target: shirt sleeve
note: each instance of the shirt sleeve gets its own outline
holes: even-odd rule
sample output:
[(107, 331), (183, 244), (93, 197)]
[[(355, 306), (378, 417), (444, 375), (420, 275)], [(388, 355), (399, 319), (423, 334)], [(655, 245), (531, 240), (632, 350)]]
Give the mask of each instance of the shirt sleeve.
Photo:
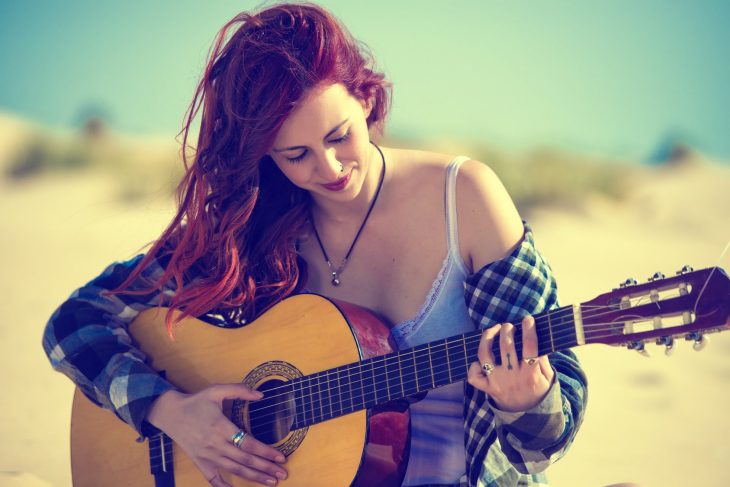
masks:
[[(483, 392), (467, 384), (465, 424), (469, 485), (476, 485), (478, 479), (514, 476), (502, 464), (500, 472), (488, 472), (490, 459), (494, 456), (489, 450), (497, 440), (507, 461), (521, 474), (535, 474), (543, 471), (566, 452), (582, 421), (587, 398), (587, 380), (574, 353), (567, 350), (549, 354), (549, 360), (556, 373), (554, 381), (544, 399), (538, 405), (527, 411), (512, 413), (499, 410)], [(484, 266), (465, 280), (465, 298), (470, 317), (481, 330), (502, 322), (520, 323), (527, 314), (532, 315), (558, 307), (557, 286), (549, 265), (535, 248), (530, 226), (525, 222), (525, 234), (520, 244), (509, 256)]]
[[(157, 291), (142, 295), (117, 294), (109, 295), (103, 292), (114, 289), (124, 282), (142, 259), (142, 254), (130, 260), (115, 263), (106, 268), (102, 274), (77, 290), (55, 311), (45, 327), (43, 338), (43, 347), (54, 369), (68, 376), (84, 394), (96, 404), (111, 410), (143, 436), (143, 425), (148, 409), (159, 395), (174, 387), (146, 364), (146, 356), (134, 346), (127, 330), (129, 325), (139, 313), (150, 307), (164, 305), (173, 291), (166, 287), (163, 292)], [(154, 258), (129, 289), (138, 290), (149, 288), (162, 276), (164, 271), (159, 262)]]

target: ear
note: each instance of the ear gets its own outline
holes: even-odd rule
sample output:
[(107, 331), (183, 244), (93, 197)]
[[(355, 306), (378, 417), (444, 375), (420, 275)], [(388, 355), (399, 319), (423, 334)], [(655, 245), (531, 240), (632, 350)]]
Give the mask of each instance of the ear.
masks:
[(372, 97), (371, 97), (364, 100), (361, 100), (360, 102), (363, 108), (365, 117), (366, 119), (369, 117), (373, 107), (374, 103), (374, 101)]

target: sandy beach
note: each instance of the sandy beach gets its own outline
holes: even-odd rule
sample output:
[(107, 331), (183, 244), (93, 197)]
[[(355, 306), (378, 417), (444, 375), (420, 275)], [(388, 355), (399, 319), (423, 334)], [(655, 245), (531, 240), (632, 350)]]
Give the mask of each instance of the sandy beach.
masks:
[[(106, 175), (93, 173), (47, 174), (19, 182), (0, 180), (0, 210), (4, 223), (0, 239), (0, 291), (4, 297), (0, 317), (0, 366), (3, 372), (0, 384), (0, 486), (70, 486), (69, 421), (73, 386), (65, 377), (51, 370), (40, 344), (42, 330), (50, 314), (74, 289), (96, 275), (111, 261), (128, 258), (161, 232), (173, 212), (171, 199), (164, 193), (133, 203), (121, 201), (116, 195), (116, 184)], [(688, 343), (679, 343), (673, 356), (667, 358), (659, 347), (647, 346), (653, 357), (649, 360), (632, 351), (594, 344), (577, 350), (590, 380), (588, 410), (581, 430), (569, 454), (548, 471), (554, 487), (604, 486), (627, 481), (643, 486), (730, 486), (730, 476), (724, 463), (730, 461), (730, 422), (725, 407), (730, 397), (730, 333), (712, 335), (708, 348), (697, 354)], [(718, 264), (730, 270), (730, 253), (719, 259), (730, 236), (730, 166), (699, 160), (653, 169), (651, 178), (621, 202), (595, 197), (579, 208), (547, 207), (532, 211), (529, 216), (540, 249), (548, 257), (559, 280), (562, 304), (585, 301), (611, 289), (630, 276), (642, 282), (658, 270), (670, 275), (687, 263), (697, 269)], [(0, 159), (9, 152), (9, 135), (0, 141)]]

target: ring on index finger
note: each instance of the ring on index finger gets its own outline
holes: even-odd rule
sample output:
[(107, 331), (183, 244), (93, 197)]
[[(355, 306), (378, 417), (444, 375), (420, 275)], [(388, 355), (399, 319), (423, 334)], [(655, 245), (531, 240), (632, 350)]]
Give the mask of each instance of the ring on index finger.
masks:
[(233, 444), (235, 447), (240, 448), (247, 435), (247, 434), (244, 430), (240, 430), (231, 436), (230, 440)]
[(487, 362), (486, 362), (481, 365), (481, 367), (483, 372), (485, 376), (489, 376), (495, 368), (495, 365)]
[(526, 363), (531, 366), (535, 364), (536, 363), (538, 358), (536, 357), (526, 357), (522, 360)]

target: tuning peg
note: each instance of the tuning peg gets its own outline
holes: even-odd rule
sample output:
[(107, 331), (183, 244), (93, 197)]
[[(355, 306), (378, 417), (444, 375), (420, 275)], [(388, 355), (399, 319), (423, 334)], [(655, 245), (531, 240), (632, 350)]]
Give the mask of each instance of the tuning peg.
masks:
[(690, 339), (694, 340), (693, 347), (694, 351), (701, 351), (706, 347), (710, 340), (708, 336), (698, 333), (692, 333)]
[(636, 341), (635, 341), (627, 343), (627, 347), (628, 349), (637, 351), (638, 353), (644, 357), (649, 358), (650, 358), (650, 356), (649, 352), (645, 349), (644, 343)]
[(652, 275), (652, 276), (648, 278), (648, 281), (651, 282), (659, 280), (666, 278), (666, 276), (661, 272), (657, 272)]
[(676, 275), (686, 274), (694, 271), (694, 270), (691, 266), (687, 265), (684, 265), (681, 270), (677, 271)]
[(633, 286), (638, 284), (637, 280), (633, 278), (628, 278), (622, 283), (619, 284), (620, 288), (623, 288)]
[(674, 353), (674, 339), (671, 337), (661, 337), (656, 340), (656, 345), (665, 345), (665, 355), (670, 356)]

